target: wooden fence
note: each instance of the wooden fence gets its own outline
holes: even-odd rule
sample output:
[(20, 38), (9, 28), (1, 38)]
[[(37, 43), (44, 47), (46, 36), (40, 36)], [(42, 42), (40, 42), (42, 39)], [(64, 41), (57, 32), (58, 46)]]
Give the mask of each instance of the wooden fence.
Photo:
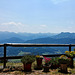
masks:
[[(5, 44), (0, 44), (0, 47), (4, 47), (4, 55), (5, 56), (1, 57), (0, 58), (1, 61), (3, 58), (4, 62), (3, 66), (5, 69), (6, 65), (6, 59), (19, 59), (23, 57), (21, 56), (8, 56), (7, 58), (6, 53), (6, 49), (8, 46), (15, 47), (69, 47), (69, 51), (71, 51), (71, 47), (75, 46), (75, 44), (22, 44), (24, 43), (21, 44), (17, 43), (19, 44), (15, 43), (9, 43)], [(42, 56), (52, 57), (59, 56), (63, 54), (54, 54), (52, 55), (44, 55)]]

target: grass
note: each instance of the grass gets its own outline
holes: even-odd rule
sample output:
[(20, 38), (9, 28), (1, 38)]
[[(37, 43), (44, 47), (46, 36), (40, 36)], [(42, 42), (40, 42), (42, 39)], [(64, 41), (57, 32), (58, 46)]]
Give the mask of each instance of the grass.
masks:
[(17, 63), (9, 62), (5, 65), (8, 66), (22, 66), (24, 64), (20, 63)]

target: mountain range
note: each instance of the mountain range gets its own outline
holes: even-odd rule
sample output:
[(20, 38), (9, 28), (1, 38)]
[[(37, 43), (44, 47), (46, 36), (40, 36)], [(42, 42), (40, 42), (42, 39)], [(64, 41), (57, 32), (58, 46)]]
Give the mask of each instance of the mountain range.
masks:
[(24, 43), (44, 43), (57, 44), (75, 44), (75, 39), (69, 38), (57, 38), (59, 39), (55, 38), (56, 39), (49, 37), (45, 38), (40, 38), (32, 40), (29, 40)]
[(69, 44), (73, 43), (74, 45), (75, 41), (75, 33), (64, 32), (58, 33), (60, 34), (56, 33), (58, 34), (52, 33), (21, 33), (7, 32), (0, 32), (0, 43), (59, 43), (63, 44), (61, 43), (66, 44), (66, 43)]
[(57, 34), (51, 33), (21, 33), (7, 32), (0, 32), (0, 43), (23, 43), (28, 40), (31, 40), (39, 38), (51, 37), (52, 36)]

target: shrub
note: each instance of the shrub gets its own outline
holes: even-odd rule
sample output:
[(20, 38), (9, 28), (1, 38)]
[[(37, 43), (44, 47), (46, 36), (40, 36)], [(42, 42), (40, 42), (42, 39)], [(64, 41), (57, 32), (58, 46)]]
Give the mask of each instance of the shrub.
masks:
[(59, 58), (58, 57), (55, 57), (51, 58), (51, 64), (54, 65), (58, 65), (59, 64), (59, 60), (58, 62)]
[(21, 58), (21, 62), (27, 64), (27, 63), (31, 63), (35, 61), (35, 56), (33, 55), (26, 55)]

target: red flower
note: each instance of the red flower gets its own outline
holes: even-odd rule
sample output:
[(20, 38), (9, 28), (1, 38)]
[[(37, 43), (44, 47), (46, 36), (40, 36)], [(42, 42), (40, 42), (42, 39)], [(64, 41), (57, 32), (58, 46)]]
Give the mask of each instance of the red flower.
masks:
[(45, 63), (49, 63), (51, 59), (51, 58), (44, 57)]

